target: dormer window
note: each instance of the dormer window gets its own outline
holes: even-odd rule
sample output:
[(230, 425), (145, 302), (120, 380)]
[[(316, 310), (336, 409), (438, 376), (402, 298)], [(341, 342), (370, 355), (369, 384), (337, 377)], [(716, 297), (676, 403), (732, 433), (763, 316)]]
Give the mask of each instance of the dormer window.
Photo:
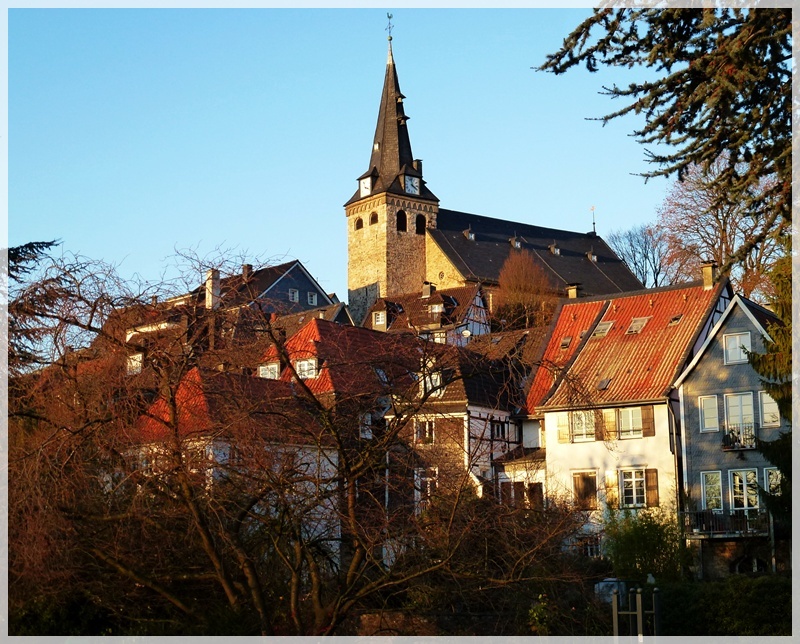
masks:
[(626, 334), (636, 334), (640, 333), (643, 328), (646, 324), (650, 318), (648, 317), (642, 317), (638, 318), (632, 318), (630, 325), (626, 331)]
[(511, 244), (514, 248), (519, 249), (521, 248), (521, 239), (515, 236), (515, 237), (510, 238), (509, 240)]
[(304, 380), (316, 378), (317, 374), (317, 364), (316, 359), (312, 358), (310, 359), (300, 360), (295, 363), (295, 369), (299, 378)]
[(259, 365), (258, 370), (258, 376), (261, 378), (275, 380), (279, 379), (280, 373), (280, 366), (278, 362), (274, 363), (271, 363)]
[(384, 326), (386, 323), (386, 311), (374, 311), (373, 314), (373, 326)]
[(553, 244), (552, 244), (548, 247), (551, 254), (558, 256), (560, 255), (560, 249), (555, 243)]
[(134, 353), (127, 357), (126, 371), (127, 375), (135, 375), (141, 373), (143, 366), (143, 353)]
[(591, 339), (602, 338), (606, 336), (613, 325), (613, 321), (609, 321), (607, 322), (602, 322), (598, 323), (590, 338)]
[(463, 231), (463, 233), (467, 240), (472, 241), (476, 240), (475, 239), (475, 233), (470, 229), (472, 228), (467, 228), (469, 229)]
[(597, 255), (592, 252), (594, 251), (588, 251), (586, 255), (589, 260), (594, 263), (598, 262), (597, 261)]

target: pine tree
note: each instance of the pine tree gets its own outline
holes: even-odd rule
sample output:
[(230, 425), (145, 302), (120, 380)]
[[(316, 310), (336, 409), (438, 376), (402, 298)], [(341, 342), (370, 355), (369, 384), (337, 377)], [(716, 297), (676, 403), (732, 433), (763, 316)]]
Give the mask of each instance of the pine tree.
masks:
[(629, 114), (643, 114), (646, 124), (633, 134), (644, 145), (660, 144), (667, 152), (646, 151), (647, 160), (655, 164), (656, 169), (642, 174), (645, 178), (677, 175), (681, 180), (694, 163), (705, 172), (720, 158), (725, 162), (715, 181), (714, 192), (722, 202), (741, 204), (760, 225), (757, 231), (735, 249), (722, 269), (723, 274), (769, 236), (776, 236), (791, 223), (791, 104), (792, 9), (752, 9), (730, 8), (688, 9), (617, 9), (606, 7), (596, 11), (566, 38), (561, 49), (550, 56), (539, 69), (559, 74), (578, 64), (585, 64), (589, 71), (596, 71), (600, 65), (631, 68), (641, 66), (655, 73), (656, 79), (634, 82), (627, 86), (604, 88), (604, 93), (627, 102), (624, 107), (599, 119), (604, 122)]
[[(787, 235), (780, 240), (785, 248), (785, 254), (776, 263), (770, 275), (775, 294), (772, 307), (779, 320), (766, 329), (772, 339), (764, 339), (764, 353), (749, 352), (748, 358), (751, 365), (761, 377), (761, 382), (765, 390), (777, 403), (781, 417), (791, 422), (792, 410), (792, 277), (791, 241)], [(778, 495), (762, 492), (767, 507), (775, 518), (788, 523), (791, 518), (791, 477), (792, 445), (791, 432), (782, 432), (777, 440), (771, 441), (758, 441), (758, 450), (780, 470), (781, 477)]]

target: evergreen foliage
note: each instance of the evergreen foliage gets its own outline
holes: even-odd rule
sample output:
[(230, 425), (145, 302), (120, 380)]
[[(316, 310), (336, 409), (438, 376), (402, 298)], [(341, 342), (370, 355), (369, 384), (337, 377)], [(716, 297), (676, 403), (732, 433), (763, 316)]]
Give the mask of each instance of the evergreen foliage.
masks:
[(548, 57), (539, 69), (559, 74), (581, 63), (593, 72), (601, 65), (631, 68), (639, 65), (655, 72), (655, 79), (604, 88), (604, 94), (627, 101), (626, 106), (601, 118), (604, 123), (627, 114), (644, 114), (645, 124), (633, 134), (642, 145), (665, 144), (667, 152), (646, 151), (647, 160), (657, 168), (642, 175), (648, 177), (677, 175), (681, 180), (694, 163), (706, 172), (719, 158), (725, 161), (714, 181), (714, 192), (723, 203), (741, 203), (760, 224), (757, 232), (733, 252), (722, 272), (745, 257), (751, 249), (791, 221), (791, 9), (756, 9), (726, 8), (618, 9), (607, 7), (598, 9), (566, 38), (561, 49)]

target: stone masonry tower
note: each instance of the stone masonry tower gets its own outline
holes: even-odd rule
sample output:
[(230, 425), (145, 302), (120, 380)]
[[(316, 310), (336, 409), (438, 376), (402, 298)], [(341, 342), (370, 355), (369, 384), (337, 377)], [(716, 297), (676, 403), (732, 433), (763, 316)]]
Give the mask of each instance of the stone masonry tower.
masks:
[(421, 161), (413, 159), (403, 104), (404, 97), (400, 91), (389, 35), (388, 59), (377, 123), (368, 170), (358, 178), (357, 191), (345, 205), (348, 233), (348, 300), (351, 313), (357, 324), (361, 324), (370, 306), (380, 297), (421, 291), (426, 271), (426, 229), (437, 227), (438, 199), (427, 187), (423, 178)]

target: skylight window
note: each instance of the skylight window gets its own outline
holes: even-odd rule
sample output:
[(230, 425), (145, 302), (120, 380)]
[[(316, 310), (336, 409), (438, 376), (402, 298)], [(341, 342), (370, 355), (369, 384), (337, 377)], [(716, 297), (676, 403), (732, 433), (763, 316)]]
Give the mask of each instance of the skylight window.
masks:
[(560, 346), (561, 349), (565, 349), (569, 347), (571, 343), (572, 339), (572, 336), (566, 336), (562, 338)]
[(636, 334), (640, 333), (650, 318), (648, 317), (641, 317), (639, 318), (633, 318), (630, 325), (627, 330), (625, 334)]
[(610, 383), (611, 379), (609, 378), (605, 378), (603, 379), (602, 379), (598, 382), (597, 389), (601, 391), (607, 389)]
[(683, 316), (683, 314), (677, 314), (670, 319), (668, 323), (668, 326), (674, 326), (678, 324), (681, 320)]
[(598, 323), (596, 327), (591, 336), (591, 339), (602, 338), (606, 336), (613, 325), (614, 321), (610, 321), (606, 322), (602, 322)]

